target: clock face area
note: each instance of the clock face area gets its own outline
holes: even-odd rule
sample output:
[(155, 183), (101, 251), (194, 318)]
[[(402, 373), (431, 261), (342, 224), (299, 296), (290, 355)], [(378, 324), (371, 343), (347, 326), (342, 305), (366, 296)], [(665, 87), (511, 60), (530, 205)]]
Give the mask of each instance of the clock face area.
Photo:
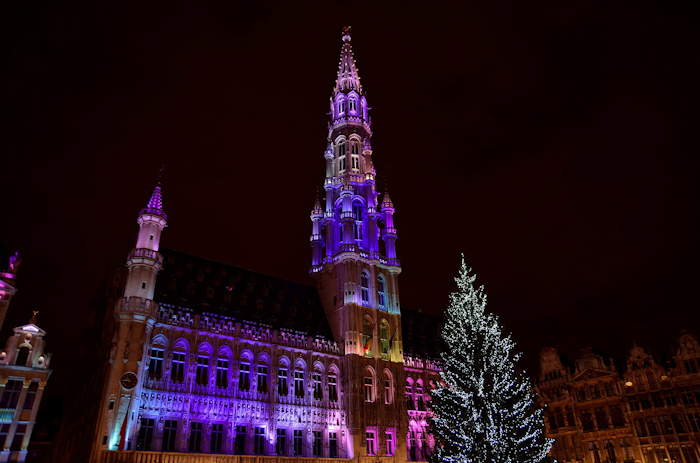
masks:
[(120, 381), (121, 385), (124, 389), (129, 390), (133, 389), (136, 385), (138, 381), (137, 376), (132, 372), (127, 372), (121, 377)]

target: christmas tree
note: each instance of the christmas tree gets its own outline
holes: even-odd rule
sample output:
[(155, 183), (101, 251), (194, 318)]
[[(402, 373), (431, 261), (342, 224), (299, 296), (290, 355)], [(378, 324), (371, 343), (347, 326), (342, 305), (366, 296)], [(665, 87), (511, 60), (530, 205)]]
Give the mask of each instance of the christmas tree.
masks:
[(432, 410), (434, 414), (430, 424), (436, 443), (435, 450), (430, 459), (431, 463), (539, 463), (544, 460), (554, 441), (544, 436), (542, 410), (536, 407), (530, 383), (524, 372), (515, 369), (520, 357), (510, 336), (503, 333), (498, 318), (486, 310), (487, 297), (482, 286), (474, 287), (476, 277), (463, 260), (456, 280), (458, 290), (451, 294), (442, 333), (445, 348), (443, 354), (442, 384), (432, 392)]

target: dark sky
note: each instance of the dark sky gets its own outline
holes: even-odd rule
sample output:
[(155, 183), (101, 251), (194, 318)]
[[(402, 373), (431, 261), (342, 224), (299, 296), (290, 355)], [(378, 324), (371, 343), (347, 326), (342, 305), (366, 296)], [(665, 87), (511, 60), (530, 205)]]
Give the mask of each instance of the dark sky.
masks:
[(555, 345), (570, 353), (588, 344), (605, 353), (621, 355), (633, 341), (668, 352), (681, 328), (697, 329), (698, 223), (697, 150), (690, 150), (690, 93), (698, 86), (690, 14), (679, 2), (460, 2), (458, 6), (432, 2), (286, 2), (278, 4), (254, 1), (215, 4), (135, 2), (34, 6), (0, 15), (9, 48), (1, 90), (6, 118), (2, 160), (3, 206), (0, 242), (24, 252), (19, 288), (4, 331), (28, 318), (31, 309), (38, 308), (54, 359), (56, 392), (69, 382), (68, 373), (87, 318), (88, 303), (110, 270), (123, 262), (135, 239), (137, 213), (147, 199), (161, 164), (166, 163), (165, 203), (170, 218), (163, 242), (168, 247), (293, 280), (308, 281), (310, 209), (323, 175), (328, 102), (336, 71), (342, 25), (352, 24), (356, 57), (374, 118), (374, 156), (380, 187), (388, 181), (397, 210), (402, 306), (437, 313), (444, 307), (461, 251), (486, 285), (492, 310), (500, 314), (531, 362), (543, 345)]

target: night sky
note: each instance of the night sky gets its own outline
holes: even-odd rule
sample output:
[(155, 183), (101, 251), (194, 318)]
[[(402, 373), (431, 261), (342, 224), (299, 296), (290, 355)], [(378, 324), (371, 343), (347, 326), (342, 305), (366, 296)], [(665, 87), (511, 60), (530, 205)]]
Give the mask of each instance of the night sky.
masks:
[(1, 89), (5, 115), (2, 162), (3, 211), (0, 243), (25, 255), (16, 296), (3, 331), (29, 319), (31, 309), (39, 309), (55, 371), (49, 390), (55, 395), (74, 382), (75, 362), (91, 301), (113, 268), (122, 264), (135, 241), (137, 212), (146, 203), (161, 164), (166, 164), (165, 205), (170, 218), (163, 246), (292, 280), (310, 283), (309, 212), (323, 179), (328, 105), (337, 67), (342, 25), (352, 25), (355, 54), (374, 120), (373, 148), (380, 189), (388, 183), (397, 211), (402, 307), (438, 314), (445, 305), (462, 251), (488, 290), (491, 309), (500, 315), (532, 366), (541, 347), (553, 344), (570, 356), (587, 345), (606, 355), (623, 356), (633, 341), (669, 353), (681, 329), (697, 329), (698, 152), (690, 147), (690, 95), (697, 82), (690, 13), (680, 3), (620, 2), (460, 2), (459, 6), (428, 2), (377, 2), (269, 3), (252, 1), (215, 4), (135, 2), (34, 6), (1, 14), (6, 46)]

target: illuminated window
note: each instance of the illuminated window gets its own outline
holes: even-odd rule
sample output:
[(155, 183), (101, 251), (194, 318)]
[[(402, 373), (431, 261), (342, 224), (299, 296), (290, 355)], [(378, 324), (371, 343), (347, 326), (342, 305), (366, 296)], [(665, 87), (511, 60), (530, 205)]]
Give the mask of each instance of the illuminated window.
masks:
[(239, 381), (238, 388), (242, 391), (246, 391), (250, 390), (250, 364), (241, 363), (239, 366)]
[(330, 401), (337, 401), (338, 399), (337, 388), (337, 377), (334, 375), (329, 375), (327, 379), (328, 383), (328, 396)]
[(355, 99), (354, 98), (350, 98), (352, 99), (349, 99), (349, 109), (352, 113), (356, 112), (357, 108), (357, 103)]
[(254, 437), (254, 453), (258, 455), (264, 455), (264, 428), (260, 427), (256, 427)]
[(406, 406), (407, 410), (413, 410), (416, 408), (415, 407), (412, 396), (412, 383), (408, 381), (406, 383), (405, 390)]
[(346, 158), (347, 157), (343, 156), (339, 158), (339, 171), (342, 172), (346, 170)]
[(171, 380), (176, 383), (180, 383), (184, 381), (184, 372), (185, 354), (181, 352), (174, 352), (171, 365)]
[(376, 435), (374, 431), (367, 431), (365, 435), (366, 445), (366, 456), (375, 456), (377, 447), (376, 442)]
[(366, 272), (362, 272), (360, 280), (361, 294), (361, 299), (363, 304), (367, 305), (369, 302), (369, 277)]
[(177, 430), (177, 420), (165, 420), (164, 423), (162, 442), (162, 451), (174, 451), (175, 449), (176, 438)]
[(222, 448), (224, 432), (224, 425), (220, 423), (212, 425), (211, 429), (210, 440), (210, 449), (211, 453), (222, 453)]
[(382, 274), (377, 277), (377, 301), (379, 309), (385, 309), (385, 280)]
[(279, 368), (278, 371), (277, 381), (278, 389), (278, 396), (287, 396), (288, 392), (287, 376), (288, 372), (286, 368)]
[(354, 170), (359, 170), (359, 157), (355, 155), (352, 155), (351, 158), (351, 168)]
[(313, 431), (313, 437), (312, 446), (313, 456), (316, 457), (321, 457), (322, 455), (322, 435), (321, 431)]
[(351, 143), (351, 154), (357, 155), (358, 153), (359, 155), (359, 143), (357, 140), (353, 140)]
[(140, 423), (139, 432), (137, 438), (137, 442), (136, 446), (137, 450), (151, 450), (152, 446), (154, 429), (155, 427), (155, 420), (152, 418), (141, 418)]
[(216, 369), (216, 383), (217, 387), (222, 388), (228, 388), (228, 372), (229, 364), (228, 360), (224, 359), (218, 359)]
[(298, 370), (294, 372), (294, 393), (297, 398), (304, 398), (304, 372)]
[(415, 388), (415, 396), (417, 403), (417, 409), (420, 411), (425, 411), (425, 408), (423, 394), (423, 386), (421, 382), (420, 381), (422, 380), (419, 380)]
[(202, 431), (203, 427), (201, 422), (191, 422), (190, 429), (190, 433), (188, 447), (189, 452), (201, 452)]
[(286, 442), (287, 440), (286, 429), (280, 429), (278, 428), (276, 433), (277, 437), (276, 442), (276, 454), (280, 456), (286, 455)]
[(149, 361), (148, 374), (149, 378), (156, 379), (161, 379), (162, 375), (164, 352), (162, 349), (156, 349), (152, 348), (154, 349), (150, 349), (150, 357)]
[(385, 371), (384, 376), (384, 404), (392, 404), (394, 400), (394, 391), (393, 380), (388, 371)]
[(365, 356), (371, 356), (372, 352), (371, 350), (372, 348), (373, 326), (371, 321), (367, 316), (363, 320), (363, 329), (362, 334), (363, 352)]
[(380, 331), (379, 335), (380, 341), (380, 351), (383, 357), (387, 357), (389, 353), (390, 347), (389, 330), (389, 326), (387, 320), (382, 320), (380, 324)]
[(321, 375), (317, 373), (313, 373), (312, 375), (313, 389), (313, 398), (316, 400), (321, 400), (322, 398), (322, 392)]
[(209, 358), (204, 356), (197, 356), (196, 379), (196, 383), (200, 385), (208, 385)]
[(385, 455), (388, 456), (394, 456), (396, 443), (395, 445), (394, 431), (385, 431)]
[(293, 435), (293, 446), (294, 456), (303, 456), (303, 430), (294, 430)]
[(338, 105), (339, 109), (339, 114), (343, 114), (345, 111), (345, 101), (343, 100), (341, 100)]
[(268, 390), (267, 386), (268, 370), (268, 366), (257, 366), (257, 391), (261, 393), (266, 393)]
[[(364, 379), (364, 401), (369, 403), (374, 402), (374, 380), (372, 376), (365, 376)], [(370, 371), (366, 373), (371, 374)]]

